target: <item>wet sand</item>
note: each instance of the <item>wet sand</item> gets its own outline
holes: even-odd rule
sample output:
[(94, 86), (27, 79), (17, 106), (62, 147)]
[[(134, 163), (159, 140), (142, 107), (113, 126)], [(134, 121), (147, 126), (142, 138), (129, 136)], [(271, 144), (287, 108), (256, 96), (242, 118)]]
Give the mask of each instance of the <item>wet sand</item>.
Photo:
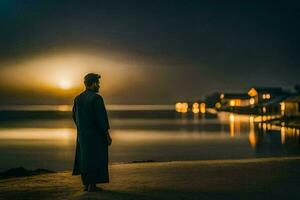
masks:
[(110, 184), (103, 185), (104, 191), (95, 193), (91, 193), (83, 192), (79, 176), (72, 176), (70, 171), (26, 177), (12, 178), (0, 180), (0, 199), (50, 199), (115, 199), (186, 199), (299, 199), (300, 195), (298, 190), (300, 183), (300, 157), (287, 157), (283, 158), (268, 158), (229, 160), (201, 161), (185, 161), (150, 163), (116, 164), (110, 166), (111, 180)]

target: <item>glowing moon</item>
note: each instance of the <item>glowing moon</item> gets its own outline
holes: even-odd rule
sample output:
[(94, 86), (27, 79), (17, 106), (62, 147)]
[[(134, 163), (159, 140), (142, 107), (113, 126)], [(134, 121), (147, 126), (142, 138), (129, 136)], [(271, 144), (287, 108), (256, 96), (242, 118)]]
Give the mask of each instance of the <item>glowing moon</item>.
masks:
[(67, 90), (71, 88), (72, 86), (71, 82), (67, 80), (61, 80), (61, 82), (60, 80), (58, 84), (59, 88), (60, 88), (64, 90)]

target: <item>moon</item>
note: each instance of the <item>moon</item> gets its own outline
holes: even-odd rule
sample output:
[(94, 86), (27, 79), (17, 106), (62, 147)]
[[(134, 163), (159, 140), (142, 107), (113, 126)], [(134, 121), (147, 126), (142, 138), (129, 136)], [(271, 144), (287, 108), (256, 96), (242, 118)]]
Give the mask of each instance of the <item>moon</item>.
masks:
[(60, 88), (64, 90), (68, 90), (68, 89), (72, 88), (72, 85), (70, 81), (66, 80), (61, 80), (61, 82), (60, 80), (58, 84), (59, 88)]

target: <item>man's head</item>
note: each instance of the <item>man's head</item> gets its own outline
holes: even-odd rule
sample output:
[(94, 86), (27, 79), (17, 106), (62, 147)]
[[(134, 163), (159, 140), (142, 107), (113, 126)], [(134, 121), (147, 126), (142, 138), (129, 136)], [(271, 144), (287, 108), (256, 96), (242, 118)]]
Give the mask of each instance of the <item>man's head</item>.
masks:
[(93, 73), (88, 73), (90, 74), (85, 75), (84, 80), (84, 82), (86, 89), (93, 90), (91, 91), (99, 92), (100, 85), (100, 81), (98, 80), (102, 77), (100, 75)]

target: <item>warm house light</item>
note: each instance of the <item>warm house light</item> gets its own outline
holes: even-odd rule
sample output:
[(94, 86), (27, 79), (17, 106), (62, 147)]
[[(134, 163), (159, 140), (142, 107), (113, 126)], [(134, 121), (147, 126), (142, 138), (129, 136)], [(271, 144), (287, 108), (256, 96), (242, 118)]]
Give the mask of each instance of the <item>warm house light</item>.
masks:
[(233, 107), (234, 106), (240, 106), (241, 104), (241, 100), (239, 99), (232, 99), (231, 101), (230, 99), (229, 105)]
[(192, 111), (194, 114), (198, 114), (199, 112), (199, 108), (193, 108)]
[(199, 103), (195, 102), (195, 104), (194, 102), (192, 107), (196, 109), (197, 108), (199, 108)]
[(186, 113), (188, 110), (188, 103), (182, 102), (184, 103), (179, 102), (175, 104), (175, 109), (177, 112)]
[(249, 103), (251, 104), (249, 105), (254, 105), (255, 103), (255, 99), (254, 98), (250, 98)]
[(284, 111), (285, 109), (285, 103), (283, 101), (281, 104), (280, 102), (281, 108), (281, 110)]
[(182, 112), (185, 113), (188, 111), (188, 103), (182, 103)]
[(230, 106), (235, 106), (236, 104), (235, 100), (230, 100)]
[(192, 112), (195, 114), (199, 113), (200, 109), (199, 111), (199, 103), (195, 102), (194, 104), (193, 102), (192, 108)]
[(200, 111), (203, 115), (206, 111), (206, 104), (205, 103), (201, 103), (200, 106)]
[(253, 88), (252, 88), (248, 91), (248, 95), (252, 97), (254, 97), (258, 95), (257, 91)]
[(262, 97), (264, 99), (270, 99), (271, 97), (271, 96), (268, 92), (267, 94), (263, 94)]
[(182, 103), (179, 102), (175, 104), (175, 109), (177, 112), (181, 112), (182, 107)]
[(220, 95), (220, 99), (223, 99), (224, 98), (224, 94), (223, 93)]
[(221, 104), (222, 103), (218, 102), (215, 104), (215, 108), (220, 109), (221, 108)]

